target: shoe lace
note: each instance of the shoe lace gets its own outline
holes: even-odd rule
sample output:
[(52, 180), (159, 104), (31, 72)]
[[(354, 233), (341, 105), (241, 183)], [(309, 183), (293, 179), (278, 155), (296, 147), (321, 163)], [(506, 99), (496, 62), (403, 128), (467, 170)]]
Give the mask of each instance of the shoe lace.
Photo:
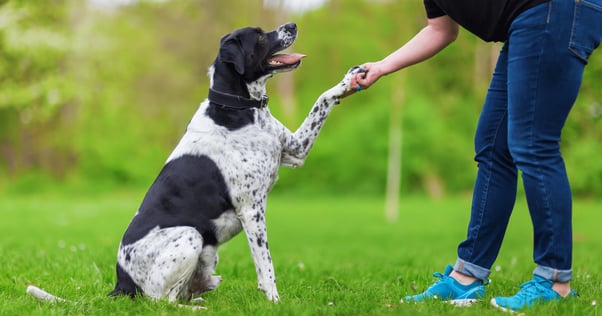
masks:
[(441, 279), (446, 276), (446, 275), (440, 272), (435, 272), (434, 274), (433, 272), (433, 276)]
[(524, 283), (520, 285), (521, 290), (516, 294), (516, 297), (522, 299), (527, 300), (534, 297), (539, 297), (546, 293), (548, 289), (538, 282), (534, 280), (530, 280), (530, 281)]
[[(433, 272), (433, 277), (434, 277), (441, 279), (439, 280), (432, 285), (434, 285), (442, 281), (450, 276), (440, 272), (435, 272), (434, 274)], [(483, 286), (484, 285), (488, 285), (491, 281), (491, 279), (487, 278), (489, 279), (481, 280)]]
[(444, 280), (445, 279), (449, 277), (449, 276), (444, 274), (444, 273), (439, 272), (435, 272), (434, 274), (433, 272), (433, 277), (440, 278), (436, 282), (429, 287), (429, 288), (433, 287)]

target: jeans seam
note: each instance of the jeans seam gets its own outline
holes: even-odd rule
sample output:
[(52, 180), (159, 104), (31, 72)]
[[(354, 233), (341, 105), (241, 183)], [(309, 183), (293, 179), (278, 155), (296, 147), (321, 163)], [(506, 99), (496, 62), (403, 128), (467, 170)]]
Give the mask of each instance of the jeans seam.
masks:
[[(533, 82), (533, 87), (532, 91), (536, 91), (531, 102), (533, 111), (531, 119), (532, 121), (529, 136), (529, 142), (528, 146), (530, 155), (532, 155), (532, 161), (534, 162), (537, 175), (535, 178), (537, 181), (536, 188), (542, 191), (538, 195), (542, 201), (537, 201), (535, 207), (540, 207), (543, 214), (545, 214), (547, 225), (546, 227), (553, 227), (552, 222), (554, 219), (551, 213), (551, 207), (550, 202), (549, 189), (546, 184), (545, 175), (541, 161), (535, 153), (535, 126), (534, 122), (536, 121), (535, 101), (537, 98), (537, 92), (540, 90), (536, 88), (539, 84), (542, 77), (542, 74), (538, 72), (537, 77)], [(556, 245), (557, 234), (554, 230), (550, 230), (550, 244)], [(544, 33), (550, 35), (550, 25), (547, 23)], [(537, 65), (541, 65), (543, 53), (538, 56)], [(551, 40), (548, 36), (546, 40)], [(575, 22), (573, 18), (573, 26)], [(536, 205), (541, 202), (541, 205)], [(538, 210), (531, 210), (535, 212)]]
[[(467, 262), (472, 262), (475, 247), (479, 238), (482, 227), (484, 210), (486, 209), (491, 179), (492, 177), (493, 163), (493, 159), (489, 159), (487, 166), (488, 171), (488, 175), (482, 198), (479, 204), (479, 225), (476, 233), (474, 237), (474, 241), (470, 250), (470, 258), (465, 258)], [(488, 152), (489, 157), (493, 157), (494, 145), (497, 139), (502, 123), (507, 115), (507, 111), (500, 119), (497, 125), (495, 133), (491, 143), (491, 148)]]
[(602, 6), (599, 6), (586, 0), (576, 0), (576, 1), (581, 3), (581, 4), (589, 7), (599, 11), (602, 11)]
[(578, 15), (584, 10), (581, 7), (585, 6), (594, 10), (602, 12), (602, 7), (588, 1), (582, 0), (574, 0), (575, 6), (574, 4), (573, 18), (569, 40), (568, 45), (568, 51), (572, 53), (576, 57), (586, 64), (588, 63), (588, 56), (581, 53), (575, 48), (576, 44), (574, 39), (576, 26), (577, 21), (582, 17)]
[[(535, 100), (537, 100), (537, 92), (540, 91), (536, 88), (539, 84), (542, 74), (538, 73), (537, 77), (534, 81), (534, 86), (533, 91), (535, 91), (531, 104), (533, 107), (532, 120), (529, 138), (529, 146), (532, 151), (530, 151), (533, 156), (532, 162), (535, 162), (538, 175), (536, 178), (538, 183), (537, 186), (541, 191), (542, 205), (538, 207), (542, 207), (547, 219), (551, 221), (552, 217), (550, 213), (550, 204), (547, 185), (546, 187), (545, 176), (541, 161), (537, 158), (539, 157), (534, 153), (535, 141), (535, 123), (536, 119)], [(537, 62), (538, 68), (541, 69), (542, 60), (543, 52), (538, 57)], [(549, 24), (547, 24), (544, 33), (547, 34), (551, 34)], [(552, 242), (553, 244), (556, 236), (552, 230)], [(550, 3), (550, 8), (552, 5), (550, 1)]]
[(580, 0), (575, 0), (575, 3), (573, 13), (573, 19), (571, 27), (571, 31), (568, 44), (568, 50), (574, 54), (575, 56), (584, 61), (587, 62), (587, 59), (582, 56), (577, 50), (573, 48), (574, 46), (574, 42), (573, 37), (574, 39), (575, 25), (576, 21), (578, 12), (578, 6), (580, 2), (583, 2)]

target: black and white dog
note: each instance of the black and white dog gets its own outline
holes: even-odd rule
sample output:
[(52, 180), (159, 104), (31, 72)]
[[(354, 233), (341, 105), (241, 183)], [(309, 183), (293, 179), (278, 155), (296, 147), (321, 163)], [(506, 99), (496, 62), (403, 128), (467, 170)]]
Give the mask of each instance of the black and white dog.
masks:
[(267, 106), (266, 81), (276, 73), (293, 70), (300, 65), (301, 54), (275, 54), (290, 46), (297, 37), (296, 24), (289, 23), (267, 33), (258, 28), (243, 28), (221, 38), (219, 55), (209, 71), (211, 81), (208, 99), (203, 102), (189, 124), (186, 132), (148, 192), (122, 239), (117, 256), (117, 285), (110, 295), (143, 293), (154, 298), (166, 298), (170, 301), (185, 300), (217, 287), (222, 278), (213, 275), (216, 267), (218, 246), (244, 230), (256, 268), (259, 289), (263, 291), (269, 300), (277, 302), (279, 297), (275, 281), (275, 274), (268, 246), (265, 216), (267, 195), (276, 180), (279, 166), (297, 167), (303, 164), (330, 110), (349, 89), (350, 74), (339, 84), (322, 94), (299, 129), (293, 134), (271, 115)]
[(147, 193), (124, 235), (117, 254), (117, 283), (110, 295), (128, 295), (133, 297), (142, 293), (154, 299), (166, 298), (170, 301), (187, 301), (206, 291), (216, 289), (222, 278), (213, 274), (218, 260), (217, 251), (219, 246), (244, 230), (255, 266), (258, 279), (258, 288), (273, 302), (279, 302), (274, 269), (268, 245), (265, 216), (267, 195), (277, 178), (279, 166), (297, 167), (303, 164), (327, 116), (340, 97), (350, 92), (350, 77), (360, 69), (353, 67), (341, 82), (321, 95), (298, 130), (293, 133), (272, 116), (267, 106), (266, 81), (276, 73), (293, 70), (300, 65), (302, 54), (276, 54), (292, 45), (297, 35), (297, 26), (293, 23), (287, 23), (270, 32), (265, 32), (258, 28), (241, 28), (221, 38), (219, 54), (209, 70), (210, 84), (208, 99), (202, 102), (189, 124), (185, 133)]

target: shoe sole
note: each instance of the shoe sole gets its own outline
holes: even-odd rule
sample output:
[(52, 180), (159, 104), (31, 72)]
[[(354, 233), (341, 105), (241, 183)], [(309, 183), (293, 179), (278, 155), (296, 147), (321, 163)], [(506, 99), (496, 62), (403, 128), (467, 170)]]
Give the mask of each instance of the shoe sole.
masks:
[(495, 298), (492, 298), (490, 302), (492, 306), (493, 306), (504, 312), (509, 312), (507, 313), (513, 314), (517, 312), (513, 310), (512, 309), (501, 306), (497, 304)]
[(479, 301), (476, 299), (456, 299), (458, 300), (453, 300), (447, 301), (451, 304), (458, 307), (467, 307)]
[[(470, 306), (475, 303), (478, 302), (478, 299), (455, 299), (457, 300), (453, 300), (441, 301), (444, 303), (448, 303), (455, 306), (460, 307), (466, 307)], [(402, 299), (401, 298), (400, 303), (404, 304), (405, 303), (413, 303), (415, 304), (422, 303), (425, 301), (406, 301)]]

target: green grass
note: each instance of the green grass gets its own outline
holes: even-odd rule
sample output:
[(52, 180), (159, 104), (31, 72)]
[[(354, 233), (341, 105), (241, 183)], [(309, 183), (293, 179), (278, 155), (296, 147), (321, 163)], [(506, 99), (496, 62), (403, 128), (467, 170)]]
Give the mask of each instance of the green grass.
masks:
[[(162, 301), (120, 299), (110, 299), (104, 295), (113, 288), (116, 249), (122, 233), (138, 205), (143, 192), (107, 194), (96, 196), (42, 195), (41, 196), (0, 196), (0, 315), (162, 315), (166, 314), (249, 315), (502, 315), (487, 302), (492, 295), (512, 295), (523, 281), (530, 279), (534, 266), (531, 259), (532, 243), (530, 222), (524, 202), (519, 202), (512, 218), (504, 245), (491, 277), (494, 281), (488, 287), (487, 300), (469, 308), (458, 308), (440, 303), (398, 304), (400, 297), (421, 291), (433, 281), (431, 272), (442, 271), (445, 265), (454, 262), (456, 245), (464, 236), (468, 216), (469, 198), (453, 198), (437, 201), (420, 198), (401, 198), (399, 221), (393, 224), (385, 222), (382, 199), (373, 197), (333, 197), (271, 196), (268, 205), (268, 224), (269, 242), (275, 266), (281, 303), (276, 305), (268, 302), (256, 288), (256, 277), (245, 238), (241, 234), (221, 248), (217, 272), (225, 278), (218, 290), (205, 294), (207, 311), (193, 312), (179, 308)], [(598, 307), (592, 303), (601, 301), (602, 259), (600, 224), (602, 220), (601, 203), (593, 201), (576, 201), (574, 223), (575, 240), (573, 285), (582, 295), (570, 303), (535, 306), (527, 315), (598, 315)], [(71, 303), (43, 304), (24, 294), (28, 284), (34, 284), (52, 293), (70, 299)]]

